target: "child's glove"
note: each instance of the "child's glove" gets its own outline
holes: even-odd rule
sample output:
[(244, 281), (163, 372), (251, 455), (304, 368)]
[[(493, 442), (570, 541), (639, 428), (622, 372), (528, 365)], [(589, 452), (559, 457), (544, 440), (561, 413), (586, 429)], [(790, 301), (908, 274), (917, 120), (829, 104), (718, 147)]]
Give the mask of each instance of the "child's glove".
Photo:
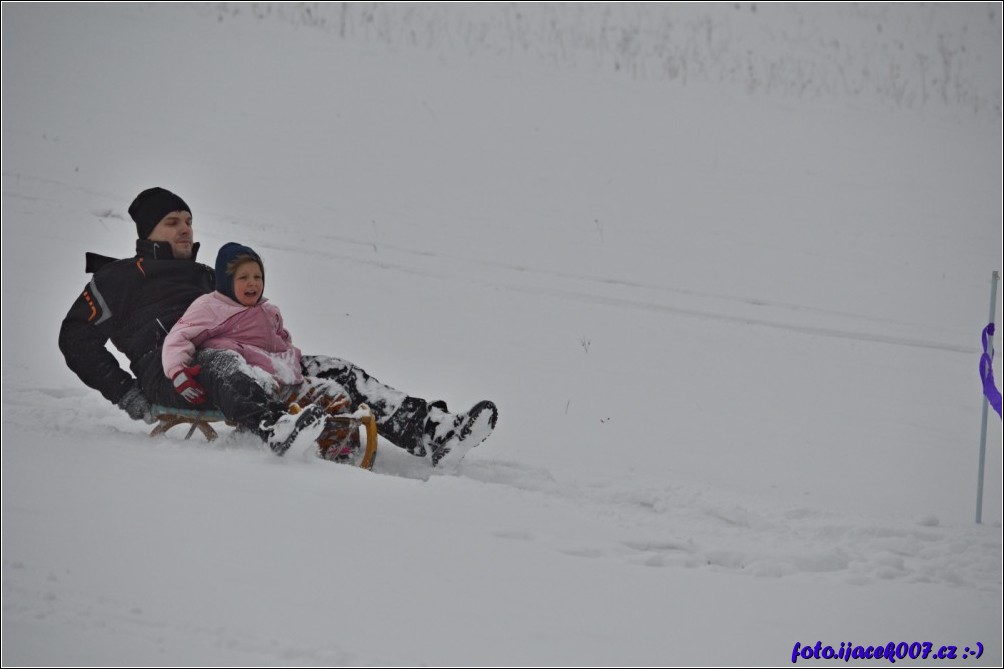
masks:
[(190, 403), (194, 405), (199, 405), (205, 402), (206, 396), (205, 389), (194, 379), (201, 370), (201, 366), (198, 365), (190, 367), (186, 367), (173, 376), (173, 383), (175, 391)]
[(158, 421), (152, 416), (150, 404), (140, 390), (138, 386), (134, 384), (117, 403), (117, 406), (123, 410), (134, 420), (142, 420), (150, 425)]

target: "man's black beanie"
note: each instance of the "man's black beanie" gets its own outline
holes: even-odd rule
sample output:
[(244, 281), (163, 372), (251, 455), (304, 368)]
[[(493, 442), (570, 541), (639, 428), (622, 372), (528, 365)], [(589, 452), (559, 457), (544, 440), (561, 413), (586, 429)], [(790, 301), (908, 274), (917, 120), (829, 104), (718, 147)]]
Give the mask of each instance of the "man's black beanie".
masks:
[(177, 211), (185, 211), (191, 214), (191, 210), (181, 198), (168, 190), (158, 187), (153, 187), (142, 192), (138, 195), (128, 209), (130, 215), (136, 224), (139, 239), (146, 239), (161, 220), (170, 213)]

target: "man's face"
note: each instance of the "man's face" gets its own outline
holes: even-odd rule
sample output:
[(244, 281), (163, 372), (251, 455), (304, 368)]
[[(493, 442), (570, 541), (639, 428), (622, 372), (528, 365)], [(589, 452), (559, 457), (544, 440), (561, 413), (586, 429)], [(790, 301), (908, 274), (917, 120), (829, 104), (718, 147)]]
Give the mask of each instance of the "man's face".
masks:
[(169, 243), (175, 258), (180, 259), (188, 259), (192, 258), (193, 239), (192, 215), (186, 211), (176, 211), (167, 215), (158, 223), (147, 238), (152, 241)]

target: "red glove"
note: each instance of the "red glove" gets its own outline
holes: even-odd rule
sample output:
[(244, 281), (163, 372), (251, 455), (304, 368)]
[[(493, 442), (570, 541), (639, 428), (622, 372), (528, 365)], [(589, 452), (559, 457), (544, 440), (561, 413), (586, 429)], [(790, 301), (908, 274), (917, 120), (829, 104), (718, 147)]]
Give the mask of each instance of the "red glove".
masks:
[(173, 378), (174, 390), (190, 403), (194, 405), (199, 405), (205, 402), (206, 398), (206, 394), (205, 390), (195, 379), (201, 370), (201, 366), (197, 366), (187, 367), (177, 373)]

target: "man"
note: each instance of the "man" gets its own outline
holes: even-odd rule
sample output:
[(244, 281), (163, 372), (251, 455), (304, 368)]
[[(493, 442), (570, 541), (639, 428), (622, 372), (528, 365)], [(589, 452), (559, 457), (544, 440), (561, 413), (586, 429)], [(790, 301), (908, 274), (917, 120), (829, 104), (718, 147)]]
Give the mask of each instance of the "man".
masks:
[[(262, 437), (278, 453), (284, 452), (295, 433), (320, 417), (307, 411), (295, 421), (293, 432), (277, 427), (289, 419), (285, 409), (226, 355), (201, 356), (202, 368), (172, 380), (164, 375), (161, 356), (165, 336), (196, 298), (215, 289), (214, 270), (196, 261), (200, 244), (194, 242), (191, 208), (177, 195), (160, 187), (142, 191), (128, 209), (137, 229), (136, 256), (121, 261), (91, 253), (86, 254), (86, 271), (94, 276), (71, 307), (61, 326), (59, 345), (68, 366), (83, 381), (134, 419), (152, 422), (151, 403), (180, 408), (192, 408), (192, 398), (216, 407), (230, 420)], [(353, 406), (366, 402), (374, 411), (382, 436), (415, 455), (431, 454), (434, 464), (452, 452), (451, 461), (459, 459), (466, 450), (488, 437), (498, 417), (492, 402), (480, 401), (467, 413), (451, 414), (442, 401), (429, 403), (382, 384), (355, 365), (333, 357), (304, 355), (302, 359), (303, 374), (335, 380), (346, 390)], [(106, 347), (108, 340), (129, 359), (131, 374), (122, 369)]]

